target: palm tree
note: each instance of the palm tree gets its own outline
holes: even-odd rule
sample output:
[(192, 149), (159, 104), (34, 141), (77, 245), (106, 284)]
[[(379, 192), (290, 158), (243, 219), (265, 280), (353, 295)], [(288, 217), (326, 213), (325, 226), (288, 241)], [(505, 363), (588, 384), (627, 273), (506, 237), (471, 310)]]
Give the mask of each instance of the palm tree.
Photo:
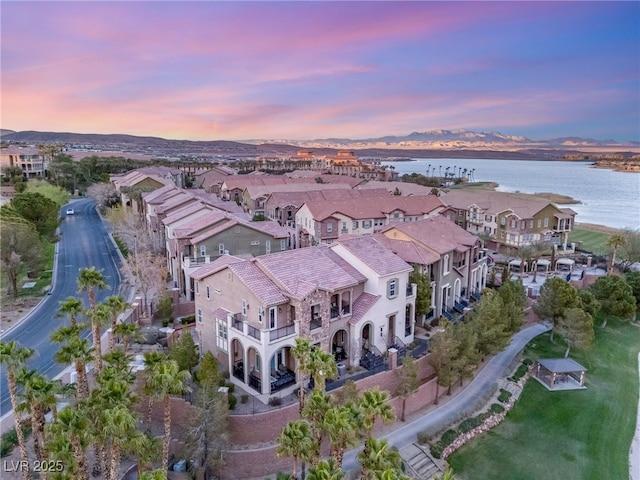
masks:
[(310, 468), (307, 475), (307, 480), (341, 480), (345, 477), (345, 473), (337, 462), (332, 457), (331, 459), (318, 461), (318, 464)]
[(135, 433), (136, 419), (130, 410), (125, 405), (117, 405), (117, 406), (104, 412), (104, 433), (110, 440), (110, 465), (108, 478), (111, 480), (117, 480), (119, 477), (119, 471), (122, 452), (130, 438)]
[(65, 300), (60, 302), (60, 306), (59, 311), (60, 316), (68, 316), (71, 322), (71, 325), (76, 325), (76, 320), (79, 315), (83, 313), (84, 310), (83, 305), (81, 300), (75, 297), (69, 297)]
[(48, 410), (53, 410), (54, 418), (57, 416), (56, 407), (57, 400), (56, 395), (57, 391), (56, 382), (52, 382), (35, 370), (29, 370), (23, 367), (17, 375), (17, 381), (23, 388), (21, 395), (24, 400), (17, 409), (29, 412), (34, 443), (34, 449), (37, 459), (43, 462), (47, 460), (47, 453), (45, 449), (45, 426), (46, 424), (45, 415)]
[(143, 390), (147, 398), (147, 434), (151, 433), (152, 418), (153, 410), (153, 404), (154, 390), (150, 381), (157, 366), (166, 360), (166, 356), (157, 351), (144, 352), (145, 380), (145, 384)]
[(301, 415), (304, 408), (305, 400), (305, 393), (304, 382), (307, 376), (310, 372), (310, 365), (312, 348), (309, 339), (297, 338), (295, 340), (295, 346), (291, 348), (291, 354), (296, 360), (296, 369), (298, 377), (299, 387), (298, 386), (299, 404), (299, 410)]
[(310, 358), (309, 368), (314, 380), (314, 389), (324, 391), (325, 389), (325, 383), (327, 378), (333, 378), (337, 377), (337, 365), (334, 356), (327, 352), (318, 348), (313, 348), (312, 346)]
[(534, 267), (534, 273), (532, 283), (536, 283), (537, 277), (537, 263), (542, 255), (543, 256), (549, 249), (549, 245), (548, 242), (538, 240), (531, 243), (530, 245)]
[[(8, 386), (10, 398), (15, 420), (15, 427), (20, 453), (20, 457), (23, 465), (28, 465), (29, 459), (20, 416), (18, 408), (19, 402), (17, 388), (17, 381), (16, 377), (18, 373), (24, 366), (26, 362), (33, 354), (35, 350), (22, 347), (15, 341), (8, 342), (0, 341), (0, 363), (6, 366)], [(28, 469), (24, 469), (22, 473), (23, 480), (30, 479), (30, 473)]]
[(332, 406), (331, 397), (322, 390), (315, 389), (312, 393), (307, 402), (303, 411), (303, 417), (310, 421), (312, 433), (319, 448), (322, 444), (323, 428), (323, 419)]
[(525, 271), (525, 263), (532, 257), (533, 253), (533, 249), (528, 245), (523, 245), (517, 248), (517, 255), (520, 260), (520, 277), (523, 278)]
[(96, 351), (95, 360), (95, 365), (96, 375), (99, 376), (102, 369), (102, 355), (101, 332), (102, 326), (106, 325), (110, 318), (110, 311), (108, 306), (104, 304), (99, 304), (94, 308), (89, 310), (87, 313), (91, 321), (91, 326), (93, 343)]
[[(86, 447), (88, 443), (88, 431), (89, 423), (83, 404), (79, 404), (74, 407), (67, 406), (60, 411), (56, 420), (49, 425), (47, 429), (47, 437), (57, 439), (57, 441), (50, 440), (46, 443), (48, 447), (56, 444), (59, 446), (64, 445), (65, 441), (69, 443), (73, 460), (72, 464), (65, 462), (74, 478), (81, 480), (88, 480), (89, 476), (86, 452)], [(63, 461), (59, 456), (61, 452), (57, 449), (51, 449), (56, 459)]]
[(378, 479), (402, 480), (410, 478), (402, 474), (402, 459), (400, 455), (397, 451), (391, 449), (386, 439), (377, 440), (371, 436), (366, 442), (364, 450), (357, 455), (362, 465), (361, 480)]
[(112, 351), (115, 345), (115, 331), (119, 314), (123, 313), (132, 306), (120, 295), (112, 295), (107, 298), (104, 303), (106, 304), (109, 309), (111, 316), (111, 335), (109, 339), (109, 351)]
[(611, 260), (609, 265), (608, 274), (612, 274), (615, 266), (615, 262), (618, 248), (623, 247), (627, 244), (625, 237), (621, 234), (613, 234), (606, 240), (606, 245), (612, 249)]
[(328, 438), (330, 443), (330, 451), (331, 457), (335, 460), (338, 465), (342, 465), (345, 452), (347, 448), (356, 444), (358, 439), (358, 418), (353, 416), (354, 410), (349, 406), (335, 406), (328, 410), (322, 420), (323, 425), (322, 427)]
[(111, 338), (113, 339), (114, 335), (122, 339), (123, 345), (123, 351), (127, 352), (130, 341), (137, 341), (141, 337), (139, 324), (134, 323), (118, 323), (112, 331), (113, 334)]
[(362, 413), (362, 422), (361, 426), (362, 432), (367, 439), (364, 446), (363, 455), (368, 459), (370, 445), (369, 440), (371, 440), (373, 431), (375, 424), (378, 419), (385, 423), (395, 419), (395, 415), (393, 409), (389, 403), (389, 394), (385, 391), (381, 391), (377, 388), (364, 391), (362, 396), (359, 400), (358, 405)]
[(162, 465), (165, 471), (168, 469), (169, 446), (171, 437), (171, 409), (170, 396), (184, 393), (190, 391), (190, 387), (186, 383), (192, 378), (188, 371), (180, 370), (175, 360), (166, 360), (155, 367), (150, 373), (148, 381), (156, 397), (163, 398), (164, 414), (164, 431), (162, 455)]
[(363, 427), (367, 436), (371, 436), (376, 420), (381, 420), (384, 424), (395, 419), (395, 415), (393, 409), (389, 403), (389, 394), (385, 391), (381, 391), (376, 388), (364, 391), (362, 396), (359, 400), (359, 406), (363, 414)]
[(90, 305), (90, 310), (94, 310), (96, 306), (96, 302), (95, 289), (107, 289), (108, 287), (105, 281), (106, 279), (102, 272), (97, 270), (93, 267), (80, 269), (77, 281), (78, 291), (82, 292), (87, 291)]
[(303, 462), (311, 460), (315, 454), (318, 447), (313, 438), (310, 426), (305, 420), (296, 420), (288, 423), (283, 430), (277, 440), (278, 446), (276, 453), (277, 456), (289, 456), (293, 458), (293, 466), (292, 479), (297, 480), (297, 469), (299, 459)]
[(455, 480), (455, 477), (452, 469), (451, 468), (447, 468), (443, 474), (444, 475), (434, 477), (434, 479), (432, 480)]
[(100, 376), (98, 378), (98, 382), (101, 384), (105, 383), (112, 379), (125, 382), (130, 385), (134, 383), (136, 379), (135, 375), (132, 371), (130, 364), (132, 360), (132, 357), (121, 350), (116, 350), (106, 353), (103, 359), (106, 365), (104, 366)]
[[(94, 360), (95, 356), (95, 350), (86, 338), (82, 338), (79, 337), (71, 338), (55, 353), (54, 357), (58, 363), (67, 364), (74, 363), (77, 380), (77, 399), (85, 399), (89, 397), (89, 388), (88, 377), (86, 371), (86, 366)], [(53, 334), (51, 339), (55, 338)]]

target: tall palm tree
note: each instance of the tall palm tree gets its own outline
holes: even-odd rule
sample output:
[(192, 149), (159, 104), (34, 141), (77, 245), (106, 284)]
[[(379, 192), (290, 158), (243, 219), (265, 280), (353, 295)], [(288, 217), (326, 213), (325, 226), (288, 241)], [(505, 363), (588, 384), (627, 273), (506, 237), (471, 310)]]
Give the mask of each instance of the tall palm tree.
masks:
[(520, 260), (520, 277), (523, 278), (525, 271), (525, 265), (528, 260), (530, 260), (533, 254), (533, 249), (528, 245), (523, 245), (517, 248), (517, 255)]
[(71, 325), (76, 325), (77, 317), (83, 313), (84, 311), (83, 305), (81, 300), (75, 297), (69, 297), (65, 300), (60, 302), (59, 312), (60, 316), (68, 316), (71, 322)]
[(337, 365), (334, 356), (327, 352), (318, 348), (312, 348), (310, 358), (309, 368), (314, 380), (314, 389), (324, 391), (325, 389), (325, 383), (327, 378), (337, 378)]
[(537, 279), (537, 273), (538, 271), (537, 264), (541, 256), (548, 252), (550, 247), (548, 242), (537, 240), (530, 244), (534, 268), (534, 273), (532, 283), (536, 283)]
[(306, 477), (309, 480), (341, 480), (345, 477), (345, 473), (337, 462), (332, 458), (325, 460), (321, 460), (314, 466), (310, 468)]
[[(24, 465), (28, 465), (29, 459), (20, 416), (19, 411), (18, 385), (16, 377), (19, 371), (24, 368), (26, 362), (34, 353), (33, 349), (22, 347), (15, 341), (8, 342), (0, 341), (0, 363), (6, 366), (8, 386), (11, 403), (14, 413), (15, 427), (20, 453), (20, 458)], [(30, 473), (28, 469), (24, 469), (22, 473), (23, 480), (30, 479)]]
[(154, 388), (151, 382), (154, 370), (156, 369), (158, 365), (167, 360), (166, 356), (160, 352), (156, 351), (144, 352), (145, 382), (143, 389), (144, 394), (147, 396), (147, 429), (146, 427), (147, 435), (151, 433), (152, 418), (153, 410)]
[(109, 351), (112, 351), (115, 345), (115, 331), (119, 315), (124, 312), (132, 306), (120, 295), (112, 295), (107, 298), (104, 303), (106, 304), (109, 309), (111, 316), (111, 335), (109, 339)]
[(330, 445), (330, 455), (338, 465), (342, 465), (345, 452), (347, 448), (355, 445), (358, 440), (358, 418), (353, 416), (354, 410), (348, 405), (346, 406), (334, 406), (328, 410), (322, 420), (323, 424), (322, 428), (328, 437)]
[(320, 448), (324, 431), (323, 428), (323, 419), (332, 406), (332, 402), (331, 397), (322, 390), (316, 390), (313, 391), (308, 400), (303, 411), (303, 417), (309, 421), (311, 426), (312, 432), (319, 449)]
[(86, 312), (91, 321), (92, 338), (95, 349), (95, 367), (96, 375), (99, 376), (102, 369), (102, 342), (101, 344), (102, 327), (108, 323), (111, 315), (110, 314), (109, 307), (104, 304), (98, 304), (96, 307)]
[(298, 461), (306, 462), (312, 459), (315, 454), (317, 447), (312, 435), (311, 428), (307, 422), (303, 420), (296, 420), (288, 423), (283, 430), (277, 440), (278, 446), (276, 452), (276, 456), (289, 456), (293, 458), (293, 464), (292, 479), (297, 480)]
[(192, 378), (188, 371), (179, 369), (177, 362), (174, 360), (167, 360), (157, 365), (150, 373), (148, 381), (156, 397), (163, 398), (164, 420), (164, 432), (162, 454), (162, 465), (165, 471), (168, 469), (169, 447), (171, 437), (171, 409), (170, 396), (184, 393), (190, 391), (190, 387), (186, 383)]
[(612, 251), (610, 263), (609, 262), (608, 274), (612, 274), (615, 267), (615, 262), (618, 248), (623, 247), (627, 244), (625, 237), (621, 234), (613, 234), (607, 239), (606, 244)]
[(56, 383), (49, 380), (35, 370), (29, 370), (23, 367), (17, 375), (17, 382), (23, 387), (21, 395), (24, 400), (17, 409), (29, 412), (31, 423), (32, 432), (34, 443), (34, 449), (37, 459), (42, 462), (47, 461), (47, 453), (45, 447), (45, 426), (46, 424), (45, 415), (48, 410), (53, 410), (54, 418), (57, 416), (56, 407), (57, 400), (56, 395), (57, 390)]
[[(54, 357), (58, 363), (67, 364), (74, 363), (77, 380), (77, 399), (85, 399), (89, 397), (89, 388), (88, 377), (86, 371), (86, 366), (94, 360), (95, 356), (95, 349), (92, 347), (87, 339), (78, 337), (71, 338), (55, 353)], [(55, 337), (52, 334), (52, 339)]]
[(378, 419), (385, 423), (389, 422), (395, 419), (395, 415), (393, 409), (389, 403), (389, 394), (385, 391), (381, 391), (377, 388), (364, 391), (362, 396), (359, 400), (358, 405), (362, 413), (361, 434), (367, 438), (365, 442), (363, 453), (365, 457), (369, 456), (370, 441), (372, 438), (373, 430)]
[(131, 368), (132, 356), (128, 355), (123, 350), (115, 350), (107, 353), (103, 358), (105, 364), (98, 380), (100, 384), (105, 383), (112, 379), (125, 382), (130, 385), (135, 384), (136, 377)]
[(294, 347), (291, 348), (291, 354), (296, 360), (296, 369), (298, 377), (299, 412), (302, 414), (305, 403), (305, 391), (304, 382), (307, 376), (310, 372), (310, 365), (312, 348), (309, 340), (302, 338), (296, 338)]
[(103, 290), (108, 288), (105, 277), (101, 270), (97, 270), (94, 266), (93, 267), (80, 269), (77, 282), (78, 291), (82, 292), (87, 291), (91, 310), (95, 309), (96, 305), (95, 289), (99, 289)]
[[(89, 424), (85, 408), (81, 403), (73, 407), (67, 406), (60, 411), (56, 420), (49, 425), (47, 429), (47, 438), (53, 440), (48, 440), (47, 445), (49, 447), (53, 445), (64, 446), (65, 441), (70, 444), (73, 462), (65, 464), (71, 475), (79, 480), (88, 480), (89, 476), (86, 449), (88, 442), (88, 430)], [(65, 461), (61, 458), (59, 458), (60, 450), (54, 449), (50, 449), (56, 460)]]
[(374, 427), (377, 420), (381, 420), (384, 424), (395, 419), (394, 411), (389, 402), (389, 393), (375, 388), (364, 391), (359, 401), (359, 406), (363, 414), (363, 427), (366, 435), (371, 436)]
[(118, 405), (113, 408), (105, 410), (104, 415), (104, 433), (110, 440), (110, 450), (109, 473), (107, 477), (110, 480), (118, 480), (122, 453), (123, 449), (126, 448), (129, 438), (135, 434), (136, 418), (129, 409), (124, 405)]

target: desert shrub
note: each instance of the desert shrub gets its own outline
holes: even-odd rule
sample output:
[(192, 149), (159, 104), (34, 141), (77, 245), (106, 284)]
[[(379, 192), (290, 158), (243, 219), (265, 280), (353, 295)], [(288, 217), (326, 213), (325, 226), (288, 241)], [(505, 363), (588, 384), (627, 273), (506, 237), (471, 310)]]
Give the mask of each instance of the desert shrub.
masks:
[(417, 439), (419, 443), (424, 445), (429, 443), (432, 437), (427, 431), (419, 431), (417, 435)]
[(490, 411), (497, 414), (505, 411), (505, 409), (502, 405), (495, 403), (493, 403), (490, 407)]
[(241, 400), (240, 400), (242, 404), (246, 404), (248, 402), (249, 396), (246, 394), (242, 394), (241, 396)]
[(270, 397), (268, 403), (271, 406), (280, 406), (282, 403), (282, 399), (279, 397)]

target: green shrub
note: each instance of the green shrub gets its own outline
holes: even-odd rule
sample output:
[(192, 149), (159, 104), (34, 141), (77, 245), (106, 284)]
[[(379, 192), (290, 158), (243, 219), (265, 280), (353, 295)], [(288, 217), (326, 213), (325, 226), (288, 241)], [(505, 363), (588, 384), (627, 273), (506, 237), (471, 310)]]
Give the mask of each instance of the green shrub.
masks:
[[(4, 433), (0, 438), (0, 457), (4, 457), (8, 455), (12, 452), (14, 447), (18, 444), (18, 440), (17, 435), (15, 428), (12, 429)], [(26, 440), (29, 436), (31, 432), (30, 427), (23, 427), (23, 433)]]
[(472, 417), (463, 421), (459, 426), (459, 431), (462, 433), (466, 433), (479, 426), (482, 424), (482, 420), (478, 417)]
[(497, 414), (505, 411), (505, 409), (502, 405), (495, 403), (493, 403), (490, 407), (490, 411)]
[(443, 435), (441, 441), (445, 442), (447, 446), (451, 443), (458, 437), (459, 433), (458, 431), (453, 429), (448, 429)]
[(242, 394), (241, 397), (241, 403), (244, 404), (248, 403), (249, 396), (246, 394)]
[(511, 380), (515, 382), (516, 382), (522, 378), (528, 371), (528, 366), (523, 363), (518, 368), (514, 374), (510, 379)]
[(195, 323), (195, 315), (189, 315), (191, 316), (186, 316), (181, 319), (181, 323), (184, 325), (187, 325)]
[(271, 406), (280, 406), (282, 403), (282, 399), (279, 397), (270, 397), (268, 403)]
[(511, 393), (503, 389), (500, 389), (500, 394), (498, 397), (498, 401), (500, 401), (502, 403), (507, 403), (511, 397), (512, 395)]
[(522, 363), (524, 365), (529, 366), (533, 364), (533, 360), (529, 358), (525, 358)]
[(417, 435), (417, 439), (420, 444), (425, 445), (429, 443), (431, 439), (431, 435), (426, 431), (419, 431)]
[(237, 402), (237, 398), (233, 394), (229, 394), (228, 397), (229, 410), (235, 410)]

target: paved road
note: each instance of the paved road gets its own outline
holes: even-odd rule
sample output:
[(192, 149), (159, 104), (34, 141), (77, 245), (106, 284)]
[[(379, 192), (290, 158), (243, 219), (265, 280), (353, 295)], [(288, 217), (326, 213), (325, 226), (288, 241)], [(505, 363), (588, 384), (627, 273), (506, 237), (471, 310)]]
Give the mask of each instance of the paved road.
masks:
[[(502, 352), (493, 357), (470, 383), (459, 393), (436, 409), (430, 411), (423, 416), (398, 428), (384, 436), (388, 440), (390, 445), (401, 448), (416, 441), (419, 432), (428, 428), (445, 426), (459, 418), (464, 414), (472, 414), (474, 409), (476, 400), (486, 394), (498, 379), (508, 374), (507, 369), (512, 363), (514, 359), (529, 341), (550, 328), (540, 324), (535, 324), (517, 333), (513, 338), (510, 345)], [(356, 458), (359, 449), (355, 449), (348, 452), (345, 456), (343, 465), (344, 471), (350, 471), (359, 467)]]
[[(76, 280), (79, 269), (93, 266), (103, 271), (110, 289), (97, 291), (97, 300), (100, 301), (110, 295), (119, 293), (120, 283), (119, 269), (120, 263), (116, 250), (108, 236), (106, 227), (97, 213), (94, 200), (83, 199), (72, 201), (69, 205), (75, 209), (75, 215), (65, 216), (67, 205), (61, 209), (63, 218), (60, 228), (61, 235), (57, 250), (54, 271), (54, 285), (50, 293), (26, 318), (13, 328), (2, 335), (2, 341), (18, 341), (21, 345), (35, 349), (36, 353), (28, 362), (28, 367), (34, 368), (52, 379), (66, 367), (56, 363), (53, 357), (58, 346), (49, 341), (51, 333), (69, 319), (56, 318), (60, 301), (76, 294), (77, 288)], [(11, 410), (4, 365), (0, 370), (0, 418)], [(80, 296), (88, 307), (87, 293)]]

